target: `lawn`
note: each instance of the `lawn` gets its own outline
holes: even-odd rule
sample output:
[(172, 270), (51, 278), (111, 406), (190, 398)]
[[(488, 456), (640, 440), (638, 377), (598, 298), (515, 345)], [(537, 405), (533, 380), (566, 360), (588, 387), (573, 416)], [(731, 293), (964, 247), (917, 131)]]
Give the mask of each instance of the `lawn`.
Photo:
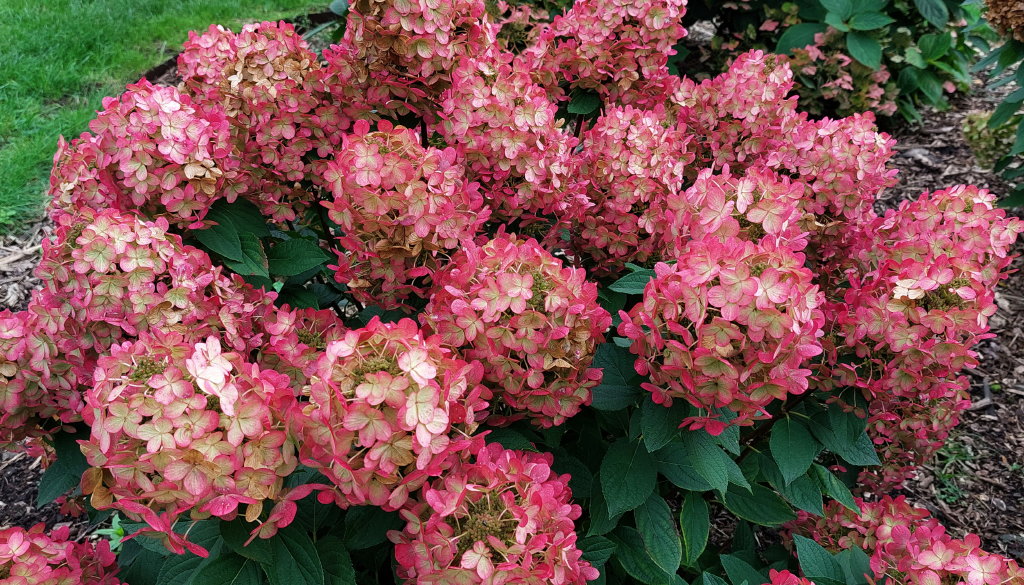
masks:
[(138, 80), (144, 72), (173, 54), (193, 29), (205, 29), (212, 22), (235, 28), (244, 22), (284, 18), (326, 7), (326, 1), (294, 0), (123, 0), (1, 0), (0, 11), (0, 64), (0, 233), (9, 232), (39, 215), (43, 207), (49, 169), (59, 134), (71, 138), (86, 130), (104, 96), (121, 94), (125, 84)]

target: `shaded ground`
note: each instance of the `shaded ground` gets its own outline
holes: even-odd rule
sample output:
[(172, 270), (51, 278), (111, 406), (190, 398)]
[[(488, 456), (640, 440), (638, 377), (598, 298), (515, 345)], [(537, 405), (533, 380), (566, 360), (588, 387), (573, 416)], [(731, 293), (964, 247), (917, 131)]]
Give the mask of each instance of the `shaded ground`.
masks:
[[(1001, 311), (990, 320), (995, 337), (978, 344), (981, 366), (969, 374), (973, 404), (943, 450), (905, 491), (912, 502), (930, 509), (958, 538), (969, 532), (981, 535), (985, 549), (1024, 560), (1024, 259), (1018, 258), (1013, 265), (1018, 271), (1002, 284), (996, 298)], [(893, 164), (900, 169), (900, 184), (880, 197), (879, 211), (925, 192), (965, 182), (986, 187), (1001, 195), (1009, 189), (990, 172), (977, 166), (960, 130), (964, 115), (971, 110), (990, 110), (999, 102), (999, 97), (980, 92), (976, 95), (957, 100), (950, 112), (928, 112), (922, 127), (897, 131), (899, 145)], [(37, 463), (29, 455), (0, 455), (0, 527), (11, 525), (29, 526), (41, 521), (51, 525), (64, 521), (55, 505), (35, 509), (35, 487), (41, 472)], [(0, 308), (23, 309), (36, 282), (29, 274), (39, 259), (39, 240), (49, 232), (46, 223), (40, 221), (21, 234), (0, 237)], [(152, 72), (151, 80), (172, 81), (167, 70)], [(1024, 254), (1024, 240), (1015, 247), (1018, 254)]]

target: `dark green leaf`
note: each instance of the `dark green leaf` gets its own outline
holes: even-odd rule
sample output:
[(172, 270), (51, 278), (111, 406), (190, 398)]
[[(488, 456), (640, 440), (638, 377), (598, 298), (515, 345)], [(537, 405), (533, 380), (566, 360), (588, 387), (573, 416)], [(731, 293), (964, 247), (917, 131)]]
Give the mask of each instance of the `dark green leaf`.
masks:
[(648, 269), (642, 269), (623, 276), (607, 287), (614, 292), (637, 295), (643, 293), (648, 282), (655, 276), (655, 271)]
[(230, 522), (220, 522), (220, 533), (227, 548), (241, 556), (262, 563), (273, 563), (273, 551), (270, 541), (256, 537), (249, 545), (244, 544), (250, 537), (250, 532), (255, 526), (245, 521), (241, 516)]
[(290, 276), (298, 274), (319, 266), (327, 262), (329, 258), (318, 245), (311, 241), (298, 238), (277, 243), (271, 248), (267, 255), (270, 273), (280, 276)]
[(255, 204), (245, 199), (238, 199), (233, 202), (229, 203), (222, 199), (213, 204), (205, 219), (213, 220), (222, 225), (230, 224), (237, 233), (250, 233), (261, 238), (270, 236), (270, 231), (267, 225), (266, 219)]
[(730, 585), (727, 581), (720, 577), (712, 573), (704, 572), (694, 581), (693, 585)]
[(852, 15), (855, 4), (853, 0), (819, 0), (820, 4), (824, 7), (831, 13), (835, 14), (845, 21), (847, 19)]
[(605, 564), (615, 551), (616, 545), (610, 540), (602, 536), (593, 536), (582, 539), (578, 544), (578, 548), (583, 551), (582, 557), (596, 567), (599, 567)]
[(193, 231), (192, 234), (203, 246), (228, 260), (238, 262), (242, 260), (243, 256), (239, 234), (232, 224), (220, 224), (201, 230)]
[(874, 574), (870, 566), (870, 559), (863, 549), (856, 547), (852, 547), (842, 551), (834, 557), (842, 568), (845, 578), (845, 583), (852, 585), (865, 585)]
[(987, 124), (989, 128), (995, 129), (1005, 124), (1017, 111), (1020, 107), (1020, 103), (1015, 103), (1004, 101), (998, 106), (991, 116)]
[[(129, 541), (118, 556), (118, 564), (121, 568), (118, 574), (118, 578), (123, 583), (155, 584), (162, 585), (161, 576), (163, 567), (179, 557), (175, 556), (166, 557), (155, 552), (138, 547), (129, 554), (129, 546), (134, 541)], [(203, 561), (203, 559), (194, 555), (189, 555), (197, 561)], [(186, 581), (174, 581), (174, 585), (184, 584)]]
[(825, 18), (825, 23), (839, 31), (844, 32), (849, 32), (851, 29), (843, 17), (835, 13), (829, 12)]
[(748, 585), (761, 585), (770, 581), (766, 576), (756, 570), (747, 562), (733, 555), (722, 555), (720, 559), (724, 569), (733, 585), (741, 585), (745, 583)]
[(325, 580), (324, 572), (320, 559), (310, 538), (302, 528), (294, 524), (280, 530), (271, 541), (274, 552), (274, 561), (272, 565), (264, 565), (272, 585), (323, 585)]
[(887, 15), (879, 12), (863, 12), (855, 14), (850, 18), (849, 25), (853, 30), (869, 31), (881, 28), (896, 21)]
[(316, 544), (316, 549), (323, 566), (325, 577), (325, 585), (357, 585), (354, 567), (346, 546), (338, 537), (330, 535), (318, 540)]
[(778, 488), (781, 494), (795, 506), (800, 509), (821, 516), (824, 514), (823, 509), (822, 492), (816, 480), (812, 479), (806, 475), (802, 475), (783, 487)]
[(255, 235), (248, 233), (241, 233), (239, 237), (242, 255), (240, 260), (236, 262), (227, 261), (226, 263), (229, 268), (241, 275), (253, 275), (266, 278), (269, 277), (268, 267), (268, 262), (262, 242)]
[(682, 539), (684, 551), (683, 562), (688, 566), (693, 567), (704, 550), (708, 541), (710, 524), (709, 510), (706, 502), (698, 493), (687, 493), (680, 511), (680, 525), (682, 529)]
[(612, 516), (608, 514), (608, 509), (601, 485), (600, 478), (595, 478), (592, 490), (592, 496), (590, 508), (590, 521), (587, 533), (587, 536), (597, 536), (606, 534), (616, 528), (621, 517), (622, 513)]
[(618, 528), (609, 538), (617, 547), (613, 557), (631, 577), (648, 585), (671, 585), (674, 581), (675, 572), (667, 573), (660, 568), (647, 553), (642, 537), (635, 529), (623, 526)]
[[(167, 558), (160, 567), (157, 585), (192, 585), (197, 573), (220, 556), (223, 545), (221, 542), (217, 542), (209, 548), (209, 557), (203, 558), (190, 553), (179, 555), (173, 555)], [(130, 576), (122, 574), (118, 577), (127, 583), (137, 583), (141, 585), (152, 581), (137, 579), (129, 582)]]
[(385, 542), (387, 538), (387, 531), (400, 529), (404, 524), (399, 517), (397, 512), (388, 512), (376, 506), (359, 506), (350, 508), (345, 512), (345, 528), (344, 545), (350, 550), (360, 550), (372, 547)]
[(785, 418), (775, 422), (771, 430), (769, 446), (773, 458), (778, 466), (786, 485), (807, 471), (822, 447), (803, 423), (793, 418)]
[(681, 441), (673, 441), (653, 454), (658, 467), (658, 471), (667, 479), (675, 485), (685, 490), (702, 492), (714, 489), (712, 485), (702, 478), (695, 470), (684, 446)]
[(635, 403), (643, 392), (636, 381), (638, 377), (633, 367), (635, 359), (629, 351), (612, 343), (605, 343), (598, 346), (592, 365), (603, 370), (602, 383), (593, 390), (592, 405), (595, 409), (609, 411), (619, 410)]
[(1018, 125), (1015, 143), (1012, 149), (1010, 154), (1013, 155), (1024, 153), (1024, 119)]
[(287, 305), (293, 308), (308, 308), (319, 309), (320, 305), (316, 294), (311, 290), (301, 286), (287, 286), (282, 289), (279, 294), (277, 300), (277, 306)]
[(601, 107), (601, 100), (599, 94), (591, 90), (577, 90), (572, 93), (567, 109), (570, 114), (587, 115), (595, 112)]
[(750, 487), (738, 466), (715, 442), (708, 434), (702, 431), (685, 432), (681, 437), (681, 441), (688, 459), (696, 473), (718, 491), (724, 492), (731, 481), (743, 487)]
[(192, 585), (260, 585), (263, 581), (259, 565), (253, 560), (234, 554), (229, 553), (219, 557), (198, 570), (192, 580)]
[(814, 38), (816, 34), (825, 32), (827, 25), (820, 23), (809, 23), (805, 22), (788, 27), (780, 37), (776, 46), (776, 53), (783, 54), (789, 54), (794, 49), (803, 48), (814, 43)]
[(586, 498), (591, 497), (591, 489), (593, 482), (593, 475), (588, 467), (579, 459), (571, 455), (563, 447), (552, 451), (554, 455), (554, 461), (552, 465), (552, 469), (559, 474), (570, 474), (569, 486), (575, 498)]
[(948, 32), (939, 34), (927, 34), (922, 36), (918, 41), (918, 45), (921, 51), (923, 58), (928, 61), (933, 61), (946, 55), (952, 46), (952, 40), (951, 36)]
[(665, 500), (655, 493), (650, 496), (643, 504), (634, 511), (637, 527), (649, 556), (665, 573), (674, 573), (679, 568), (682, 556), (682, 548), (680, 540), (671, 511)]
[(767, 526), (775, 526), (796, 518), (789, 505), (776, 493), (760, 484), (754, 484), (749, 492), (731, 486), (724, 496), (723, 502), (726, 507), (737, 516), (754, 523)]
[(801, 570), (808, 579), (818, 584), (825, 585), (845, 585), (845, 576), (840, 565), (829, 552), (812, 540), (799, 535), (793, 535)]
[(881, 66), (882, 48), (878, 41), (862, 32), (854, 31), (847, 34), (847, 46), (850, 56), (871, 69), (876, 70)]
[(644, 442), (648, 451), (653, 452), (663, 447), (679, 435), (679, 425), (686, 414), (686, 405), (681, 401), (674, 401), (672, 406), (668, 407), (654, 403), (649, 395), (642, 404), (642, 431)]
[(841, 503), (845, 507), (859, 514), (860, 510), (856, 504), (852, 494), (847, 486), (844, 484), (827, 469), (820, 465), (816, 464), (812, 466), (812, 471), (822, 491), (830, 497)]
[(914, 0), (914, 3), (921, 15), (930, 23), (937, 28), (944, 29), (949, 20), (950, 16), (949, 12), (944, 0)]
[(520, 432), (507, 428), (497, 428), (488, 432), (485, 438), (487, 443), (499, 443), (503, 448), (511, 450), (529, 451), (538, 452), (536, 446)]
[(655, 488), (657, 474), (655, 461), (639, 441), (628, 441), (621, 438), (609, 448), (601, 464), (600, 471), (601, 482), (609, 514), (613, 516), (636, 508), (646, 501)]
[(37, 497), (37, 506), (43, 507), (80, 485), (82, 475), (90, 467), (83, 454), (77, 441), (88, 439), (89, 435), (88, 430), (82, 430), (76, 433), (60, 432), (53, 437), (53, 445), (57, 459), (46, 469), (40, 480)]

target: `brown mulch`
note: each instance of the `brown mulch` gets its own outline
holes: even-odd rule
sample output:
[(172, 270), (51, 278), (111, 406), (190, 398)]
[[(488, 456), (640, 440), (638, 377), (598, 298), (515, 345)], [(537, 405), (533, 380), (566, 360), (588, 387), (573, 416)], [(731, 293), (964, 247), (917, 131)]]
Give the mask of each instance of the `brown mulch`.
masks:
[[(914, 503), (929, 508), (957, 538), (969, 532), (980, 534), (985, 549), (1024, 560), (1024, 258), (1018, 257), (1013, 265), (1017, 271), (1001, 285), (996, 299), (1001, 311), (991, 319), (993, 337), (977, 346), (981, 366), (969, 373), (973, 405), (953, 433), (945, 450), (904, 490)], [(899, 144), (892, 164), (900, 170), (900, 184), (879, 197), (878, 212), (926, 192), (963, 183), (984, 186), (1001, 195), (1008, 192), (1008, 186), (987, 170), (978, 166), (960, 131), (963, 118), (971, 110), (992, 110), (1000, 97), (980, 90), (974, 95), (957, 99), (949, 112), (928, 112), (921, 127), (899, 129), (895, 134)], [(41, 470), (37, 462), (26, 454), (0, 454), (0, 527), (14, 525), (27, 527), (42, 521), (49, 526), (66, 521), (55, 504), (36, 509), (34, 500)], [(41, 285), (30, 273), (39, 260), (39, 242), (52, 231), (48, 222), (41, 220), (16, 235), (0, 236), (0, 309), (24, 310), (32, 290)], [(146, 75), (156, 81), (175, 83), (171, 66)], [(1016, 246), (1016, 254), (1024, 254), (1024, 238)], [(75, 530), (86, 529), (79, 520)]]

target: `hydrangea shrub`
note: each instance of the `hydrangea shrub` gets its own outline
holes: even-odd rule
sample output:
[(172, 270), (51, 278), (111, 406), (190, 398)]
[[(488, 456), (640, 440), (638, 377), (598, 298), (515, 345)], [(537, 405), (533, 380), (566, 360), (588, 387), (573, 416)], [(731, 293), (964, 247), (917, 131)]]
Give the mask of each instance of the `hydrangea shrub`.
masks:
[[(555, 16), (529, 5), (361, 0), (352, 5), (342, 39), (317, 56), (289, 24), (270, 22), (192, 34), (178, 62), (182, 83), (173, 89), (140, 82), (105, 103), (89, 133), (59, 147), (51, 182), (53, 234), (37, 272), (44, 283), (25, 311), (0, 313), (0, 439), (7, 448), (45, 449), (53, 463), (43, 479), (41, 501), (65, 497), (66, 508), (113, 516), (119, 578), (131, 583), (369, 583), (818, 585), (1010, 583), (1021, 578), (1016, 563), (980, 549), (977, 537), (951, 539), (940, 525), (892, 494), (938, 449), (969, 401), (963, 369), (978, 364), (972, 346), (984, 337), (1021, 223), (994, 207), (994, 195), (971, 185), (939, 190), (878, 216), (872, 203), (896, 178), (887, 165), (895, 142), (875, 128), (873, 113), (813, 121), (799, 111), (789, 63), (756, 50), (739, 56), (727, 72), (703, 82), (671, 72), (668, 58), (684, 34), (685, 1), (581, 2)], [(111, 552), (33, 528), (3, 531), (2, 580), (53, 571), (52, 582), (115, 582)], [(711, 523), (733, 532), (723, 543)]]

